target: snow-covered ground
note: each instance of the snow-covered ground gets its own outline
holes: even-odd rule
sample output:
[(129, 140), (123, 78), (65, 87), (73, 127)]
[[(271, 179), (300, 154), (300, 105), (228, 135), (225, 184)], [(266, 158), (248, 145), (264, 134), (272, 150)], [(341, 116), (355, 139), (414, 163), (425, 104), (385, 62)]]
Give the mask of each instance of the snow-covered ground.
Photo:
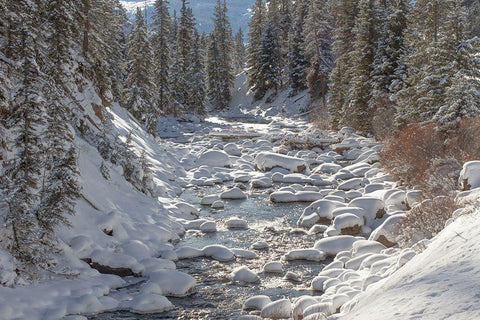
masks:
[[(259, 291), (244, 299), (244, 310), (236, 310), (241, 319), (273, 318), (320, 319), (324, 316), (334, 319), (474, 319), (480, 317), (478, 289), (480, 238), (478, 212), (458, 217), (432, 241), (425, 241), (412, 248), (401, 249), (395, 246), (397, 240), (396, 223), (418, 199), (418, 192), (402, 188), (379, 166), (377, 153), (381, 146), (372, 139), (360, 135), (348, 128), (335, 132), (317, 130), (297, 116), (306, 108), (307, 96), (290, 98), (284, 92), (272, 103), (258, 102), (253, 104), (244, 88), (245, 75), (239, 75), (231, 109), (218, 117), (207, 118), (204, 122), (180, 122), (170, 118), (159, 123), (159, 138), (154, 138), (143, 131), (126, 111), (115, 105), (109, 110), (113, 120), (112, 134), (124, 141), (130, 132), (134, 151), (139, 154), (144, 150), (153, 170), (153, 198), (135, 190), (123, 177), (121, 167), (109, 166), (110, 179), (104, 179), (100, 171), (102, 160), (96, 149), (79, 137), (81, 183), (84, 191), (71, 220), (72, 227), (58, 230), (64, 254), (57, 258), (57, 272), (41, 283), (10, 288), (16, 278), (13, 261), (6, 252), (0, 252), (0, 281), (7, 286), (0, 287), (0, 319), (59, 319), (73, 315), (83, 316), (109, 311), (137, 313), (167, 313), (202, 286), (199, 280), (176, 267), (200, 259), (207, 269), (226, 276), (217, 280), (219, 286), (256, 288), (265, 284), (289, 288), (281, 298)], [(256, 212), (258, 220), (265, 219), (260, 227), (249, 213), (233, 209), (262, 198), (269, 211), (289, 203), (297, 204), (285, 219), (269, 220), (268, 212)], [(203, 197), (197, 203), (188, 203), (178, 198), (185, 189)], [(462, 173), (475, 186), (475, 162)], [(228, 246), (235, 234), (244, 236), (243, 247)], [(289, 218), (294, 220), (286, 233), (279, 236), (278, 223), (288, 223)], [(327, 265), (316, 275), (303, 271), (314, 265), (321, 269), (321, 262)], [(137, 284), (137, 290), (125, 292), (122, 287)], [(296, 288), (302, 288), (304, 295), (288, 295)], [(477, 198), (475, 189), (463, 197)], [(281, 240), (293, 242), (282, 247)], [(267, 256), (272, 251), (279, 256)]]

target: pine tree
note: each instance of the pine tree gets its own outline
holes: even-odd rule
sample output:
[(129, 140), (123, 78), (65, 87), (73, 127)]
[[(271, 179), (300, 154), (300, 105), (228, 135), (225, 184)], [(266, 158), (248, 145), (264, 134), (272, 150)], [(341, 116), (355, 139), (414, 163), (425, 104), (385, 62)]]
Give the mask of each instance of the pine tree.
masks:
[(153, 26), (152, 47), (154, 52), (155, 78), (155, 83), (157, 90), (157, 108), (162, 112), (167, 113), (172, 103), (172, 99), (169, 84), (169, 69), (171, 62), (169, 43), (171, 31), (171, 20), (169, 12), (169, 5), (168, 0), (157, 0), (155, 3), (155, 11), (153, 17)]
[(243, 71), (245, 67), (245, 58), (246, 50), (244, 42), (244, 36), (243, 32), (241, 28), (240, 27), (234, 37), (234, 47), (233, 51), (234, 59), (233, 57), (234, 63), (234, 71), (235, 73), (239, 73)]
[(218, 0), (214, 10), (214, 28), (211, 33), (207, 51), (206, 71), (207, 83), (207, 95), (210, 102), (214, 108), (219, 110), (224, 109), (228, 106), (231, 98), (231, 89), (234, 80), (232, 60), (232, 33), (229, 21), (227, 15), (227, 7), (225, 1)]
[(353, 45), (354, 49), (351, 56), (352, 58), (350, 88), (348, 97), (348, 101), (343, 110), (343, 119), (341, 123), (350, 126), (359, 130), (371, 131), (372, 127), (371, 119), (373, 114), (369, 106), (372, 90), (372, 85), (370, 79), (370, 75), (372, 72), (375, 50), (377, 46), (375, 0), (360, 0), (359, 5), (359, 13), (356, 20), (356, 24), (354, 29), (355, 41)]
[(454, 73), (445, 92), (444, 105), (442, 105), (436, 113), (433, 119), (442, 129), (452, 129), (461, 117), (471, 117), (480, 115), (480, 58), (480, 40), (477, 38), (471, 39), (467, 39), (468, 34), (466, 19), (466, 13), (460, 1), (452, 0), (447, 15), (446, 29), (454, 36), (455, 49), (454, 56)]
[(43, 115), (45, 108), (45, 99), (42, 91), (44, 76), (41, 71), (37, 59), (36, 49), (42, 45), (35, 22), (35, 14), (39, 8), (29, 1), (15, 1), (9, 8), (15, 15), (10, 22), (11, 32), (8, 45), (12, 46), (10, 53), (10, 58), (17, 59), (21, 65), (20, 73), (21, 85), (13, 98), (10, 112), (7, 121), (14, 138), (11, 148), (13, 152), (13, 158), (8, 159), (9, 164), (5, 173), (7, 182), (6, 199), (9, 209), (5, 221), (12, 231), (11, 244), (8, 248), (20, 260), (30, 265), (41, 264), (44, 260), (40, 240), (42, 236), (42, 231), (38, 224), (36, 217), (36, 207), (39, 201), (38, 190), (40, 183), (40, 167), (43, 148), (40, 137), (43, 126)]
[(126, 82), (126, 107), (139, 121), (145, 125), (150, 133), (155, 134), (159, 113), (155, 107), (155, 100), (154, 96), (155, 90), (155, 85), (153, 81), (153, 72), (152, 68), (153, 62), (153, 55), (148, 38), (146, 23), (139, 7), (136, 14), (136, 22), (131, 34), (130, 39), (128, 44), (130, 61), (127, 68), (129, 73)]
[(258, 100), (264, 97), (268, 90), (274, 90), (273, 94), (276, 95), (276, 94), (281, 82), (280, 77), (280, 70), (278, 58), (278, 49), (274, 33), (274, 28), (273, 24), (270, 20), (266, 26), (260, 42), (260, 54), (258, 63), (259, 65), (258, 69), (252, 73), (257, 81), (256, 85), (252, 89), (254, 92), (254, 98)]
[(191, 64), (186, 76), (189, 87), (186, 105), (189, 112), (195, 114), (204, 115), (206, 114), (205, 103), (206, 90), (205, 85), (205, 70), (204, 61), (205, 59), (204, 50), (201, 45), (201, 37), (197, 30), (194, 30), (193, 40), (190, 54)]
[(253, 14), (250, 20), (249, 25), (248, 41), (247, 50), (247, 67), (248, 83), (250, 88), (256, 87), (259, 80), (256, 77), (257, 73), (255, 71), (259, 69), (260, 49), (260, 41), (262, 37), (264, 29), (266, 16), (266, 10), (265, 5), (262, 0), (256, 0), (255, 6), (253, 10)]
[(305, 24), (306, 33), (305, 40), (305, 52), (310, 61), (310, 67), (308, 71), (307, 82), (313, 99), (322, 98), (324, 108), (326, 108), (326, 93), (328, 77), (333, 67), (333, 55), (332, 51), (333, 31), (331, 19), (327, 1), (323, 0), (312, 0), (309, 9)]
[(352, 48), (355, 38), (353, 31), (355, 24), (355, 20), (358, 9), (358, 0), (331, 0), (331, 11), (335, 21), (334, 38), (332, 49), (335, 56), (335, 65), (330, 75), (330, 83), (329, 111), (332, 121), (333, 128), (339, 126), (342, 116), (342, 111), (344, 107), (348, 102), (348, 94), (350, 82), (350, 75), (349, 73), (352, 56), (351, 57)]
[(295, 7), (293, 28), (290, 37), (289, 44), (288, 63), (289, 73), (289, 83), (292, 90), (291, 91), (290, 96), (294, 96), (299, 92), (306, 89), (306, 69), (308, 66), (308, 62), (304, 52), (305, 41), (304, 26), (305, 21), (308, 10), (306, 3), (306, 0), (300, 0), (295, 3)]
[(403, 87), (397, 94), (399, 106), (396, 118), (397, 125), (401, 126), (407, 123), (431, 120), (441, 106), (445, 105), (445, 94), (455, 72), (455, 66), (451, 63), (455, 58), (455, 48), (459, 43), (454, 32), (447, 27), (449, 24), (444, 22), (444, 18), (453, 7), (453, 1), (427, 0), (418, 0), (408, 18), (408, 31), (406, 39), (409, 50), (405, 55), (403, 59), (408, 71)]

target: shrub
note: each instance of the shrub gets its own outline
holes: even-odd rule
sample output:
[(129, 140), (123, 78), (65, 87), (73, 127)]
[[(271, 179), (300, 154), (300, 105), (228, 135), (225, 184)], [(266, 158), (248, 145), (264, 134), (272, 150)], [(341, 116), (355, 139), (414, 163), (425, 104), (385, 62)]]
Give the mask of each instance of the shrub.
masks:
[(393, 176), (407, 185), (417, 185), (424, 186), (427, 171), (431, 166), (435, 159), (442, 158), (444, 155), (443, 141), (439, 132), (436, 130), (432, 122), (423, 124), (412, 124), (407, 126), (396, 135), (388, 139), (384, 140), (384, 146), (380, 154), (380, 161), (385, 169)]
[(433, 237), (444, 228), (446, 221), (451, 218), (452, 214), (458, 207), (453, 196), (439, 196), (432, 199), (425, 200), (411, 209), (402, 220), (399, 224), (399, 229), (400, 233), (399, 238), (399, 244), (402, 246), (410, 246), (419, 241), (426, 238), (429, 239)]

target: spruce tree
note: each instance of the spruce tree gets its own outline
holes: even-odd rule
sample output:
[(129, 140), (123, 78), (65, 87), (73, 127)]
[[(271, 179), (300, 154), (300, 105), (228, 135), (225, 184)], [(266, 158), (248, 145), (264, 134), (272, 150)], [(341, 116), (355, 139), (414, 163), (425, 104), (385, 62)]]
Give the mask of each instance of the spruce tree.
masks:
[(190, 113), (202, 115), (206, 115), (205, 102), (206, 91), (205, 82), (204, 50), (201, 46), (201, 37), (197, 30), (194, 30), (190, 55), (191, 63), (186, 75), (186, 79), (189, 86), (188, 94), (186, 104), (187, 109)]
[(228, 106), (231, 98), (231, 89), (234, 80), (232, 60), (232, 33), (229, 21), (227, 15), (227, 10), (226, 1), (218, 0), (214, 10), (214, 28), (211, 33), (207, 51), (206, 71), (207, 83), (207, 95), (210, 102), (214, 108), (219, 110), (224, 109)]
[(333, 55), (332, 51), (333, 33), (332, 21), (327, 1), (323, 0), (311, 0), (308, 13), (305, 23), (306, 34), (305, 37), (305, 53), (310, 62), (310, 67), (308, 71), (307, 82), (311, 94), (313, 99), (322, 98), (323, 104), (323, 108), (326, 108), (326, 94), (328, 77), (333, 67)]
[(294, 96), (300, 91), (306, 89), (306, 69), (308, 66), (308, 62), (304, 51), (305, 41), (304, 26), (305, 20), (308, 10), (306, 3), (306, 0), (300, 0), (295, 3), (294, 20), (289, 42), (288, 64), (289, 74), (289, 82), (291, 89), (290, 96)]
[(234, 37), (234, 46), (233, 53), (234, 59), (233, 57), (234, 65), (234, 71), (235, 73), (239, 73), (243, 71), (245, 67), (245, 60), (246, 50), (244, 42), (244, 36), (243, 32), (241, 28), (240, 27)]
[(137, 9), (135, 25), (132, 31), (128, 45), (129, 49), (128, 53), (130, 58), (127, 69), (129, 73), (126, 80), (126, 107), (139, 121), (147, 127), (148, 132), (155, 134), (159, 113), (155, 106), (155, 85), (153, 81), (153, 72), (152, 68), (153, 62), (153, 55), (148, 38), (146, 22), (140, 8)]
[(157, 0), (155, 3), (155, 9), (153, 17), (152, 30), (153, 34), (151, 42), (154, 53), (154, 63), (155, 69), (154, 80), (157, 91), (156, 99), (157, 107), (162, 112), (167, 113), (172, 103), (172, 98), (169, 86), (169, 69), (171, 64), (170, 49), (171, 20), (169, 12), (169, 5), (168, 0)]
[(256, 70), (258, 70), (259, 66), (260, 52), (260, 42), (262, 35), (264, 31), (266, 15), (266, 10), (265, 5), (262, 0), (256, 0), (255, 6), (253, 10), (253, 14), (249, 22), (248, 44), (247, 47), (247, 67), (248, 83), (250, 88), (256, 87), (258, 82)]
[(344, 106), (342, 123), (359, 130), (371, 131), (372, 127), (371, 119), (373, 114), (369, 106), (372, 90), (372, 85), (370, 79), (370, 75), (373, 70), (373, 65), (375, 50), (377, 46), (375, 0), (360, 0), (359, 5), (359, 11), (354, 29), (355, 39), (351, 56), (352, 58), (352, 64), (350, 68), (350, 89), (348, 93), (348, 101)]
[(329, 111), (332, 121), (332, 127), (338, 127), (342, 118), (342, 111), (344, 107), (348, 102), (348, 94), (350, 83), (350, 75), (349, 71), (351, 66), (352, 57), (351, 53), (353, 49), (352, 46), (356, 37), (353, 32), (355, 24), (355, 20), (358, 9), (358, 0), (331, 0), (331, 11), (335, 21), (334, 38), (334, 42), (332, 48), (335, 58), (335, 65), (330, 75), (330, 83)]

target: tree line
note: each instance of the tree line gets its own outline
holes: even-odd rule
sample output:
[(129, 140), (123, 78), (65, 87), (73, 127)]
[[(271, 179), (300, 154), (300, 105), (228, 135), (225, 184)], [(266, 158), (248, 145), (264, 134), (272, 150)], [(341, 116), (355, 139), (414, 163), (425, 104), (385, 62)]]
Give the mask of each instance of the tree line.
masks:
[(480, 85), (479, 56), (480, 2), (476, 0), (419, 0), (414, 2), (406, 0), (289, 0), (257, 0), (250, 23), (247, 65), (249, 84), (257, 101), (267, 94), (272, 101), (280, 88), (289, 88), (292, 96), (308, 87), (318, 113), (329, 118), (333, 127), (347, 125), (357, 129), (381, 134), (410, 123), (431, 120), (444, 127), (452, 127), (460, 117), (478, 115), (480, 104), (479, 93)]

